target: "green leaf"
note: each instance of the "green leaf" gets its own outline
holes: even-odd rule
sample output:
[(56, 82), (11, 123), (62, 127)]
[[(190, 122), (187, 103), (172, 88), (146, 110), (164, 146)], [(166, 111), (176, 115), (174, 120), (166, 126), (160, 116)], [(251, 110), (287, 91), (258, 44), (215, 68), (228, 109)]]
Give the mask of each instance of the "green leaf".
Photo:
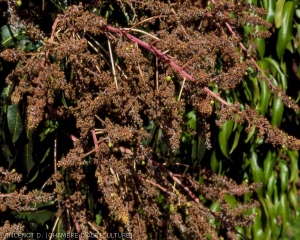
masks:
[(39, 170), (38, 168), (35, 174), (28, 182), (29, 183), (33, 182), (37, 177), (39, 174)]
[[(289, 1), (284, 4), (284, 7), (282, 13), (282, 24), (280, 29), (279, 30), (276, 47), (277, 55), (279, 59), (281, 59), (285, 50), (287, 43), (293, 38), (292, 23), (295, 3), (293, 1)], [(276, 16), (275, 18), (275, 23), (276, 21)], [(277, 2), (281, 2), (280, 0)]]
[(267, 6), (265, 6), (265, 10), (266, 8), (267, 10), (266, 20), (271, 23), (271, 21), (272, 23), (275, 17), (275, 14), (276, 4), (275, 0), (267, 0)]
[(14, 105), (9, 105), (7, 111), (7, 119), (8, 125), (11, 135), (13, 143), (15, 143), (18, 139), (20, 135), (23, 130), (23, 124), (20, 115), (19, 108), (17, 104), (12, 104)]
[(262, 226), (262, 218), (261, 209), (259, 208), (255, 208), (257, 209), (253, 209), (253, 213), (257, 214), (256, 215), (256, 217), (254, 219), (254, 223), (252, 228), (253, 240), (260, 240), (265, 239), (264, 236), (264, 234)]
[(258, 82), (257, 78), (256, 78), (249, 76), (250, 81), (251, 91), (253, 96), (253, 100), (252, 101), (255, 106), (256, 110), (259, 108), (260, 92), (259, 85), (258, 87)]
[(257, 50), (259, 54), (259, 57), (262, 59), (264, 57), (265, 51), (265, 45), (266, 47), (265, 43), (265, 39), (263, 38), (258, 38), (253, 41), (257, 44)]
[(280, 77), (280, 81), (278, 81), (279, 85), (280, 87), (281, 85), (282, 90), (286, 90), (287, 88), (287, 84), (286, 77), (282, 70), (281, 70), (280, 66), (278, 62), (271, 58), (268, 57), (263, 59), (266, 60), (269, 64), (275, 68)]
[(275, 97), (273, 103), (272, 114), (271, 125), (274, 126), (280, 127), (282, 119), (284, 107), (282, 99), (280, 98)]
[(260, 87), (261, 91), (260, 97), (259, 110), (260, 114), (265, 115), (267, 110), (268, 110), (270, 98), (271, 96), (271, 92), (268, 86), (268, 81), (264, 80), (265, 81), (260, 81)]
[(216, 151), (215, 149), (212, 153), (210, 162), (211, 166), (211, 170), (215, 173), (216, 173), (219, 165), (216, 155)]
[(214, 201), (210, 207), (210, 211), (212, 212), (216, 212), (221, 210), (220, 206), (218, 201), (215, 202)]
[(287, 161), (281, 160), (279, 166), (280, 170), (280, 174), (279, 177), (280, 175), (281, 189), (281, 195), (284, 195), (287, 189), (288, 182), (289, 176), (289, 169), (286, 162)]
[(272, 154), (270, 150), (269, 150), (266, 157), (264, 161), (264, 170), (265, 180), (265, 184), (267, 185), (272, 174), (274, 165), (275, 164), (275, 160), (272, 156)]
[(61, 220), (61, 218), (58, 223), (57, 230), (56, 232), (59, 234), (57, 234), (58, 236), (54, 239), (59, 240), (65, 240), (65, 237), (63, 236), (67, 236), (63, 234), (67, 232), (65, 231)]
[(190, 128), (194, 130), (196, 130), (196, 115), (194, 110), (186, 114), (186, 116), (188, 120), (187, 122)]
[(221, 151), (225, 157), (229, 159), (230, 161), (230, 157), (228, 153), (228, 141), (232, 131), (233, 127), (233, 121), (231, 120), (227, 120), (220, 129), (218, 138), (220, 146)]
[(237, 131), (235, 131), (235, 135), (233, 143), (229, 153), (230, 154), (234, 151), (237, 146), (238, 145), (241, 133), (241, 132), (243, 128), (240, 124), (239, 126), (238, 124)]
[(33, 221), (37, 223), (42, 224), (47, 221), (51, 219), (53, 217), (54, 213), (54, 212), (47, 210), (39, 210), (41, 211), (29, 212), (23, 212), (19, 213), (15, 212), (12, 214), (14, 214), (16, 219), (21, 220), (32, 222)]
[[(264, 174), (261, 168), (258, 163), (259, 160), (258, 159), (257, 154), (253, 151), (252, 151), (249, 157), (251, 165), (251, 169), (253, 176), (254, 182), (264, 182)], [(261, 198), (263, 194), (263, 189), (261, 188), (257, 190), (257, 193)]]
[(295, 221), (298, 218), (299, 214), (298, 208), (299, 210), (298, 201), (298, 197), (296, 185), (293, 185), (291, 190), (289, 192), (289, 200), (294, 210), (295, 214)]
[(9, 169), (10, 168), (12, 164), (15, 160), (15, 159), (10, 150), (8, 144), (3, 144), (2, 146), (1, 144), (1, 149), (4, 156), (9, 165)]
[(28, 141), (24, 147), (23, 156), (23, 163), (26, 169), (27, 175), (27, 177), (34, 165), (33, 156), (32, 157), (33, 149), (33, 142), (32, 137), (33, 131), (26, 128), (26, 132), (27, 138)]
[(272, 197), (274, 192), (274, 188), (278, 189), (277, 188), (276, 183), (277, 182), (275, 176), (274, 177), (274, 172), (272, 172), (272, 174), (269, 179), (266, 180), (268, 180), (267, 185), (267, 197), (268, 195), (270, 199)]
[(9, 25), (5, 25), (1, 27), (1, 47), (7, 48), (8, 47), (14, 45), (14, 43), (23, 39), (26, 37), (26, 31), (22, 30), (22, 31), (13, 30)]
[(271, 200), (269, 198), (265, 198), (264, 200), (266, 204), (267, 209), (269, 217), (269, 219), (267, 220), (269, 220), (272, 232), (274, 234), (276, 233), (278, 228), (276, 216), (275, 211), (275, 207)]
[[(260, 80), (262, 81), (259, 81), (260, 85), (260, 97), (259, 108), (259, 112), (263, 115), (265, 115), (269, 105), (269, 102), (271, 94), (270, 90), (268, 86), (268, 81), (264, 80)], [(265, 60), (260, 60), (262, 61), (258, 61), (258, 65), (264, 72), (268, 70), (269, 68), (269, 63)]]
[(206, 137), (201, 136), (203, 135), (198, 134), (198, 139), (197, 154), (197, 159), (199, 163), (203, 158), (206, 151), (205, 138)]
[(282, 194), (281, 197), (280, 202), (281, 206), (282, 218), (282, 227), (281, 236), (284, 236), (286, 233), (287, 229), (289, 225), (289, 205), (288, 203), (286, 194)]
[(256, 130), (256, 126), (254, 124), (251, 128), (251, 129), (248, 133), (247, 137), (245, 141), (245, 143), (249, 143), (248, 142), (252, 137), (254, 134)]
[[(275, 24), (276, 28), (280, 28), (282, 24), (282, 13), (285, 2), (285, 0), (278, 0), (276, 3), (275, 18)], [(274, 2), (276, 1), (274, 0), (273, 0)]]
[(96, 224), (99, 225), (100, 225), (100, 224), (102, 220), (102, 215), (100, 214), (96, 214)]
[(224, 198), (224, 199), (231, 207), (232, 208), (234, 209), (237, 201), (235, 197), (227, 194), (226, 195)]
[(288, 150), (290, 151), (287, 151), (290, 161), (290, 167), (291, 175), (289, 181), (289, 182), (294, 183), (296, 183), (298, 179), (298, 162), (299, 156), (298, 151), (294, 151)]
[(41, 163), (43, 163), (48, 156), (50, 151), (50, 147), (49, 147), (44, 155), (44, 156), (40, 162)]

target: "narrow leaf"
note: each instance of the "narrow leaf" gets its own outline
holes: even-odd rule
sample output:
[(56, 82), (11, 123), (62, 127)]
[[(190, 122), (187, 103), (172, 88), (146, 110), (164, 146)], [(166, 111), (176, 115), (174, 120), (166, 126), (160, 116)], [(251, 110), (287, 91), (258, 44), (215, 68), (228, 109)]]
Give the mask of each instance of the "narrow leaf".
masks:
[(31, 221), (29, 222), (33, 221), (42, 224), (47, 221), (51, 219), (53, 217), (54, 213), (54, 212), (47, 210), (40, 210), (42, 211), (30, 212), (26, 212), (16, 213), (14, 214), (16, 219), (20, 220)]
[(23, 130), (23, 124), (20, 115), (19, 108), (17, 104), (12, 104), (14, 105), (9, 105), (7, 111), (7, 116), (8, 126), (11, 134), (12, 140), (15, 143), (18, 139), (20, 135)]
[(23, 162), (27, 172), (27, 177), (29, 173), (30, 172), (34, 165), (33, 156), (32, 158), (33, 148), (33, 144), (32, 135), (33, 131), (27, 128), (26, 131), (27, 139), (28, 141), (24, 147), (23, 156)]
[(293, 1), (289, 1), (285, 3), (282, 13), (282, 24), (278, 34), (277, 42), (276, 47), (277, 55), (280, 60), (282, 57), (287, 44), (293, 37), (292, 27), (292, 23), (294, 12), (295, 3)]
[[(276, 28), (280, 28), (282, 24), (282, 13), (285, 2), (285, 0), (278, 0), (276, 3), (275, 18), (275, 24)], [(275, 0), (270, 0), (273, 1)]]
[(226, 158), (230, 159), (228, 148), (228, 141), (232, 131), (233, 127), (233, 121), (229, 120), (227, 120), (220, 129), (219, 136), (218, 140), (219, 140), (220, 147), (221, 151)]

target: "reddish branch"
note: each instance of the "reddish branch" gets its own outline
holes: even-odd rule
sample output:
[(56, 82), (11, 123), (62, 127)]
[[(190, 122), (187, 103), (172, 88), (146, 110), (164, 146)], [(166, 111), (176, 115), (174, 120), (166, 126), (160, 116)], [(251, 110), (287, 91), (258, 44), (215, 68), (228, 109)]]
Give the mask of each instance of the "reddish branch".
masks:
[(136, 43), (140, 46), (146, 49), (152, 53), (159, 58), (164, 60), (172, 67), (176, 70), (184, 77), (193, 82), (195, 81), (192, 76), (183, 70), (183, 68), (179, 66), (168, 57), (160, 50), (154, 47), (135, 37), (123, 30), (110, 26), (106, 26), (106, 30), (110, 32), (118, 33), (130, 40)]

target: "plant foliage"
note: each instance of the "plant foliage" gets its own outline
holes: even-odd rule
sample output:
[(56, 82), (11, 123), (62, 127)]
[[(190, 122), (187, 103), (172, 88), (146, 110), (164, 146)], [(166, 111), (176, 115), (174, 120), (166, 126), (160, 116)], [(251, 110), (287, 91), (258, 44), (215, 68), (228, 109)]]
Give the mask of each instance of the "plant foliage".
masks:
[(119, 238), (150, 239), (276, 239), (287, 233), (292, 211), (297, 218), (298, 210), (297, 197), (299, 134), (292, 130), (299, 127), (298, 84), (299, 74), (297, 62), (300, 47), (297, 36), (300, 32), (298, 2), (292, 1), (206, 1), (166, 1), (160, 0), (138, 1), (125, 0), (111, 1), (96, 1), (31, 0), (25, 1), (1, 1), (3, 14), (1, 32), (2, 91), (0, 105), (0, 139), (2, 160), (0, 174), (1, 192), (0, 204), (1, 224), (0, 233), (39, 233), (49, 229), (49, 233), (64, 234), (74, 233), (80, 240), (95, 236), (100, 239), (108, 239), (111, 233), (118, 233)]

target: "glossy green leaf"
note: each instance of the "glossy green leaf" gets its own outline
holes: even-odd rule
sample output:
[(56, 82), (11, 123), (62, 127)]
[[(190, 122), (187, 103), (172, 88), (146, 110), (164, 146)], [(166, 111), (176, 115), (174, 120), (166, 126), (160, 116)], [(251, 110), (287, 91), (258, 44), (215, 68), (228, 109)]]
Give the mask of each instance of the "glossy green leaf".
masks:
[(235, 150), (238, 145), (241, 133), (241, 132), (243, 128), (241, 125), (238, 125), (236, 132), (235, 130), (235, 135), (233, 143), (231, 148), (229, 152), (230, 155), (234, 150)]
[(258, 109), (259, 106), (258, 105), (260, 98), (260, 91), (257, 78), (251, 77), (250, 75), (249, 79), (250, 79), (252, 95), (253, 95), (253, 99), (252, 103), (253, 103), (256, 109)]
[[(260, 81), (259, 80), (260, 86), (260, 95), (259, 110), (260, 114), (265, 115), (269, 105), (269, 102), (271, 94), (270, 90), (268, 86), (268, 81), (264, 80)], [(265, 60), (260, 60), (262, 61), (258, 61), (258, 65), (264, 72), (268, 70), (269, 68), (269, 63)]]
[(272, 23), (275, 17), (276, 3), (276, 1), (274, 0), (267, 0), (267, 6), (265, 6), (265, 10), (266, 8), (267, 10), (266, 20), (271, 23), (271, 21)]
[(264, 81), (260, 81), (261, 94), (260, 97), (259, 110), (260, 114), (265, 115), (267, 110), (268, 110), (271, 94), (270, 90), (268, 86), (268, 82), (266, 80)]
[(9, 105), (7, 111), (7, 120), (9, 129), (11, 134), (12, 140), (15, 143), (18, 139), (23, 130), (23, 125), (22, 120), (20, 116), (19, 108), (17, 104), (12, 104), (14, 105)]
[(282, 227), (281, 236), (284, 236), (286, 233), (287, 229), (289, 225), (289, 205), (288, 203), (286, 194), (282, 194), (281, 197), (280, 201), (281, 205), (282, 217)]
[(286, 162), (287, 161), (281, 160), (279, 166), (280, 170), (280, 174), (279, 177), (280, 175), (281, 189), (281, 195), (283, 195), (287, 189), (288, 182), (289, 176), (289, 169)]
[[(294, 53), (294, 49), (293, 44), (291, 39), (290, 41), (288, 41), (286, 45), (286, 49), (290, 51), (292, 53)], [(286, 63), (285, 60), (283, 63), (287, 64)]]
[(268, 198), (272, 198), (274, 192), (274, 188), (277, 188), (276, 183), (276, 179), (274, 175), (274, 172), (272, 172), (272, 174), (269, 179), (265, 179), (268, 180), (267, 185), (267, 195), (270, 197)]
[(299, 209), (298, 201), (298, 197), (296, 185), (293, 184), (292, 188), (289, 192), (289, 200), (293, 208), (295, 215), (295, 220), (299, 217), (299, 213), (298, 209)]
[(275, 211), (275, 207), (271, 200), (268, 198), (263, 199), (265, 200), (266, 205), (269, 216), (268, 221), (270, 222), (270, 226), (273, 233), (274, 235), (275, 231), (276, 233), (278, 228), (277, 221)]
[[(276, 47), (276, 50), (278, 58), (281, 59), (285, 50), (287, 43), (293, 38), (292, 23), (294, 12), (295, 3), (293, 1), (289, 1), (284, 4), (284, 5), (282, 13), (282, 22), (281, 28), (279, 30)], [(280, 15), (278, 19), (280, 19), (281, 17)], [(275, 23), (276, 21), (276, 16), (275, 18)]]
[(266, 157), (264, 161), (264, 170), (265, 180), (265, 184), (267, 185), (270, 178), (272, 174), (274, 165), (275, 164), (275, 160), (272, 156), (272, 154), (270, 150), (269, 150)]
[(256, 126), (254, 125), (253, 124), (249, 133), (248, 131), (247, 137), (245, 141), (245, 143), (248, 143), (250, 139), (251, 139), (254, 134), (256, 130)]
[(280, 98), (275, 97), (273, 101), (272, 114), (271, 125), (273, 126), (277, 126), (279, 128), (281, 124), (283, 114), (284, 106), (282, 99)]
[[(266, 199), (261, 196), (258, 197), (258, 198), (263, 210), (263, 212), (266, 217), (266, 219), (269, 219), (269, 214), (267, 205), (265, 201), (265, 200)], [(263, 230), (264, 229), (265, 238), (267, 239), (267, 235), (268, 237), (271, 233), (271, 226), (269, 221), (266, 222), (268, 223), (264, 226)]]
[(261, 209), (259, 208), (255, 208), (257, 209), (253, 209), (253, 213), (257, 214), (256, 215), (256, 217), (254, 219), (254, 223), (252, 229), (253, 240), (260, 240), (265, 239), (264, 236), (264, 234), (262, 226), (262, 219), (261, 214), (262, 216)]
[(275, 24), (276, 28), (280, 28), (282, 24), (283, 19), (282, 18), (282, 13), (285, 2), (285, 0), (277, 0), (276, 5), (275, 14), (274, 18), (275, 16)]
[(214, 212), (222, 210), (221, 209), (220, 205), (217, 201), (213, 203), (212, 203), (210, 207), (210, 211)]
[(232, 131), (233, 127), (233, 121), (229, 120), (227, 120), (220, 129), (219, 135), (218, 138), (220, 146), (221, 151), (226, 158), (230, 159), (230, 157), (228, 151), (228, 141)]
[(244, 93), (246, 97), (247, 101), (252, 102), (252, 93), (250, 89), (249, 83), (247, 81), (243, 81), (243, 87)]
[(239, 234), (237, 234), (237, 240), (244, 240), (244, 237), (243, 236), (245, 231), (244, 230), (242, 227), (237, 227), (235, 228), (236, 230)]
[(299, 155), (298, 151), (294, 151), (288, 150), (290, 151), (287, 151), (290, 161), (290, 171), (291, 173), (289, 181), (292, 183), (296, 183), (298, 179), (298, 165)]
[(279, 86), (283, 89), (281, 90), (286, 90), (287, 88), (287, 82), (286, 77), (283, 71), (282, 71), (280, 66), (278, 62), (271, 58), (268, 57), (263, 59), (268, 62), (270, 66), (274, 67), (279, 75), (280, 77), (277, 81)]
[[(256, 153), (255, 152), (251, 152), (249, 157), (251, 165), (251, 169), (253, 176), (254, 182), (264, 182), (264, 174), (258, 162), (259, 160)], [(257, 194), (261, 197), (263, 194), (263, 189), (261, 188), (257, 190)]]
[[(253, 41), (257, 44), (257, 50), (259, 54), (259, 57), (262, 59), (264, 57), (266, 44), (265, 41), (265, 39), (263, 38), (258, 38)], [(260, 27), (259, 29), (261, 29)]]

